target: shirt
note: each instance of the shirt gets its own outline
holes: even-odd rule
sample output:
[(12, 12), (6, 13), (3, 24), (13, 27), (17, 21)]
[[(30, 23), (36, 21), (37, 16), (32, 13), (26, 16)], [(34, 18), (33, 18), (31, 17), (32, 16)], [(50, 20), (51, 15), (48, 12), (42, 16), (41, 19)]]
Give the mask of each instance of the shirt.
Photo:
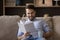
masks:
[[(40, 30), (44, 32), (49, 32), (51, 30), (46, 22), (42, 19), (36, 19), (36, 18), (32, 21), (31, 21), (28, 19), (24, 22), (27, 23), (33, 22), (34, 24), (34, 28), (35, 26), (36, 30)], [(24, 33), (20, 31), (20, 29), (19, 27), (17, 36), (22, 36)]]

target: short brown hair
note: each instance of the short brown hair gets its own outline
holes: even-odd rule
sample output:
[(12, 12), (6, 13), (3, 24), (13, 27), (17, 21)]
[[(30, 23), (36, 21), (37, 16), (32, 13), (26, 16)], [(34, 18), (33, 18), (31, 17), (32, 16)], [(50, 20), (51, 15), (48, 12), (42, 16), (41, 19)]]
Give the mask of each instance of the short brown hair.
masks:
[(33, 5), (26, 5), (26, 9), (31, 9), (35, 10), (35, 6)]

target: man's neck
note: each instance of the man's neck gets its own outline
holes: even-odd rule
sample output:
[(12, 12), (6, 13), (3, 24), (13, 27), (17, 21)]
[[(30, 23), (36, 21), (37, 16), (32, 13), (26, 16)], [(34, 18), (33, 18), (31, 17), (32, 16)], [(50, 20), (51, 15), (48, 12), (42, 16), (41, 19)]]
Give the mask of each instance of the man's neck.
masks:
[(34, 21), (35, 19), (34, 17), (33, 19), (29, 19), (30, 21)]

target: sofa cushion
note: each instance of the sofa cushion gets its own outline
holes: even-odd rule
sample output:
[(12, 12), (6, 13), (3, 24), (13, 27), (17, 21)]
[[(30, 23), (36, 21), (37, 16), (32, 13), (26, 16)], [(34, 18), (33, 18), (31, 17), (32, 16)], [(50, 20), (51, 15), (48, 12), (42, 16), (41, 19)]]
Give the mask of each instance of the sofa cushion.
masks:
[(60, 16), (53, 16), (54, 28), (54, 40), (60, 40)]
[(18, 28), (17, 21), (21, 18), (19, 16), (0, 16), (0, 40), (16, 40), (17, 39), (17, 35), (16, 37)]

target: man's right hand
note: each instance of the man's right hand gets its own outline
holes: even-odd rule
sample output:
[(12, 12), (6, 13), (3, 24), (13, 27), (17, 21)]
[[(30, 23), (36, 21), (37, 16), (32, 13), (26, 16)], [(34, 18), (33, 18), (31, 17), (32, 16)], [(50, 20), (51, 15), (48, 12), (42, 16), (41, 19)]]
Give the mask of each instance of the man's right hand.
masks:
[(24, 34), (25, 38), (26, 37), (30, 35), (30, 34), (31, 33), (27, 32), (25, 33)]
[(31, 33), (27, 32), (25, 33), (24, 34), (24, 35), (18, 37), (18, 40), (22, 40), (21, 39), (26, 37), (30, 35), (30, 34)]

